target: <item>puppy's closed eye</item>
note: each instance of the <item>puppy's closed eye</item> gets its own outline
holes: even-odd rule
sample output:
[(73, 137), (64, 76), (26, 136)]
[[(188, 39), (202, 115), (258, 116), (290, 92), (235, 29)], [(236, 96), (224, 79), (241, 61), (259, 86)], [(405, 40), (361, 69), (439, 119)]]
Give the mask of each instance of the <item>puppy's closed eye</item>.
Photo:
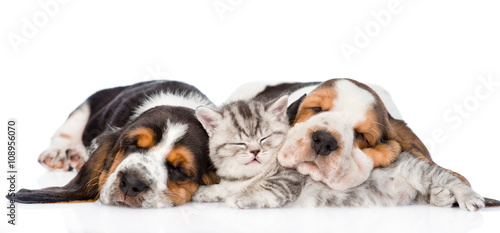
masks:
[(174, 181), (182, 181), (193, 178), (197, 174), (193, 156), (189, 149), (186, 147), (181, 146), (173, 150), (167, 155), (166, 160), (166, 165), (168, 172), (169, 180)]
[(355, 130), (354, 133), (354, 138), (355, 142), (360, 149), (368, 148), (369, 144), (366, 138), (364, 133), (360, 133), (359, 131)]
[(309, 109), (315, 112), (315, 113), (319, 113), (323, 112), (323, 109), (320, 107), (310, 107)]
[(125, 139), (122, 144), (124, 149), (125, 149), (125, 152), (134, 152), (138, 150), (137, 141), (134, 139)]
[(173, 181), (182, 181), (188, 179), (189, 177), (186, 172), (185, 169), (174, 165), (169, 162), (166, 162), (166, 164), (168, 172), (169, 179)]
[(123, 143), (123, 144), (131, 149), (137, 148), (137, 149), (141, 148), (145, 148), (146, 149), (151, 147), (154, 146), (156, 140), (156, 136), (153, 130), (145, 127), (143, 127), (132, 130), (125, 135), (125, 139)]
[(355, 138), (358, 139), (362, 140), (366, 140), (364, 134), (357, 131), (355, 131)]

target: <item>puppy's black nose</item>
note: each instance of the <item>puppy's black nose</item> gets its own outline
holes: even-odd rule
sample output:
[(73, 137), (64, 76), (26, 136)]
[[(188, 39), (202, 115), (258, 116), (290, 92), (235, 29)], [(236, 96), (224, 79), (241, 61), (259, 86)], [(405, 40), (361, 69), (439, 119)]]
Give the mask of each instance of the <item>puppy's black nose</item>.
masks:
[(129, 173), (124, 173), (121, 178), (119, 187), (123, 192), (126, 196), (131, 196), (133, 197), (137, 195), (149, 187), (142, 182), (142, 181), (133, 175)]
[(336, 139), (328, 133), (324, 131), (317, 131), (312, 134), (311, 139), (311, 148), (319, 155), (329, 155), (330, 153), (338, 148), (338, 144)]

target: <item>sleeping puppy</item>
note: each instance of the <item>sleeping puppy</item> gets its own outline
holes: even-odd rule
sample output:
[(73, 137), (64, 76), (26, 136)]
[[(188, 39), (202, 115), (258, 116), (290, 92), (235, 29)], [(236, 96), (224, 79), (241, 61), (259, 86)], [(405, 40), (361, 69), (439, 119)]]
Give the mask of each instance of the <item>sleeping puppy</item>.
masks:
[(194, 114), (194, 110), (199, 106), (213, 106), (206, 96), (194, 87), (184, 83), (173, 81), (150, 81), (133, 85), (102, 90), (89, 97), (85, 102), (72, 112), (67, 120), (57, 131), (53, 137), (49, 148), (40, 155), (39, 162), (50, 169), (63, 170), (79, 169), (77, 176), (63, 187), (53, 187), (36, 190), (21, 189), (14, 197), (7, 197), (21, 203), (40, 203), (85, 202), (100, 200), (105, 204), (141, 208), (157, 208), (181, 205), (189, 201), (199, 185), (216, 183), (217, 179), (208, 156), (208, 136)]
[[(372, 88), (353, 80), (341, 79), (336, 79), (323, 82), (308, 94), (295, 102), (292, 108), (289, 108), (289, 119), (294, 127), (291, 131), (288, 139), (278, 157), (281, 164), (287, 167), (296, 167), (299, 172), (310, 175), (312, 179), (323, 182), (334, 189), (343, 190), (357, 186), (367, 180), (373, 168), (381, 166), (385, 167), (392, 163), (403, 152), (408, 152), (432, 164), (429, 153), (421, 141), (403, 121), (395, 119), (386, 109), (384, 103)], [(463, 181), (468, 182), (461, 176), (457, 174)]]
[[(284, 94), (290, 95), (287, 113), (291, 129), (283, 146), (278, 155), (278, 162), (285, 167), (295, 168), (315, 181), (320, 181), (332, 189), (332, 193), (317, 185), (309, 196), (321, 195), (321, 202), (330, 199), (339, 201), (338, 191), (351, 192), (380, 181), (385, 184), (380, 187), (394, 185), (395, 190), (394, 194), (418, 191), (422, 195), (426, 195), (427, 199), (421, 202), (445, 207), (456, 201), (464, 209), (477, 210), (485, 206), (485, 200), (470, 189), (469, 183), (463, 176), (440, 167), (433, 162), (428, 151), (424, 145), (401, 118), (389, 94), (383, 89), (377, 86), (371, 87), (350, 79), (334, 79), (319, 83), (284, 83), (272, 84), (254, 83), (243, 85), (229, 99), (274, 99)], [(413, 173), (421, 175), (420, 167), (427, 167), (426, 171), (435, 168), (437, 178), (442, 170), (449, 174), (446, 185), (441, 184), (444, 180), (432, 180), (433, 187), (427, 187), (417, 179), (419, 175), (412, 177)], [(486, 198), (486, 206), (498, 206), (500, 202)], [(353, 194), (360, 201), (372, 200), (371, 197), (360, 198)], [(400, 184), (396, 184), (392, 180), (399, 180)], [(410, 183), (412, 187), (401, 187)], [(414, 195), (402, 195), (410, 198)], [(312, 201), (318, 202), (318, 197)], [(388, 198), (388, 202), (395, 201)]]

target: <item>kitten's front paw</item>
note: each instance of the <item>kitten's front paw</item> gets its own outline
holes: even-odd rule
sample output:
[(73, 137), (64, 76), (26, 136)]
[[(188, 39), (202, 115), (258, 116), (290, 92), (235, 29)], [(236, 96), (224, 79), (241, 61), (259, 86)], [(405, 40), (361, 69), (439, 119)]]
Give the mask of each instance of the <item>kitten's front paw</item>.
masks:
[(259, 208), (258, 205), (258, 203), (254, 200), (246, 199), (245, 197), (237, 196), (231, 196), (226, 200), (226, 204), (229, 206), (234, 208), (245, 209)]
[(244, 209), (248, 209), (269, 208), (275, 208), (280, 207), (279, 203), (267, 200), (262, 196), (256, 195), (257, 196), (241, 195), (236, 195), (230, 197), (226, 199), (226, 204), (231, 207), (235, 208)]
[(450, 206), (448, 205), (437, 205), (443, 203), (448, 203), (452, 201), (452, 198), (457, 203), (462, 210), (471, 211), (477, 211), (485, 207), (485, 202), (484, 198), (472, 190), (468, 185), (463, 184), (459, 184), (451, 187), (449, 189), (438, 186), (431, 188), (430, 197), (431, 204), (442, 206)]
[(483, 197), (471, 190), (470, 190), (463, 193), (455, 193), (456, 199), (461, 209), (469, 211), (477, 211), (485, 207), (485, 201)]
[(217, 193), (208, 186), (201, 186), (201, 188), (200, 186), (194, 195), (193, 194), (192, 201), (197, 202), (219, 202), (223, 201), (223, 198), (221, 196), (217, 195)]
[(456, 201), (454, 194), (450, 190), (445, 188), (441, 186), (436, 186), (431, 188), (430, 193), (430, 204), (435, 206), (442, 207), (451, 207)]

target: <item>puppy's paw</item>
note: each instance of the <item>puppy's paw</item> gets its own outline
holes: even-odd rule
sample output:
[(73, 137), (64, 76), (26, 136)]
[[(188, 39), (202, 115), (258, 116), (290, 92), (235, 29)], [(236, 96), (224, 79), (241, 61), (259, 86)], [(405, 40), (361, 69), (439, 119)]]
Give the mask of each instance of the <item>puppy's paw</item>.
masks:
[(84, 164), (85, 164), (88, 159), (88, 154), (86, 150), (83, 146), (79, 146), (81, 147), (76, 147), (66, 150), (66, 157), (69, 161), (69, 166), (79, 171)]
[(456, 201), (454, 194), (450, 190), (445, 188), (441, 186), (436, 186), (431, 188), (430, 193), (430, 204), (435, 206), (444, 207), (451, 207)]
[(68, 148), (63, 146), (52, 146), (47, 149), (40, 154), (38, 161), (41, 165), (51, 170), (55, 170), (70, 171), (74, 169), (79, 170), (84, 164), (88, 159), (88, 155), (83, 145)]

